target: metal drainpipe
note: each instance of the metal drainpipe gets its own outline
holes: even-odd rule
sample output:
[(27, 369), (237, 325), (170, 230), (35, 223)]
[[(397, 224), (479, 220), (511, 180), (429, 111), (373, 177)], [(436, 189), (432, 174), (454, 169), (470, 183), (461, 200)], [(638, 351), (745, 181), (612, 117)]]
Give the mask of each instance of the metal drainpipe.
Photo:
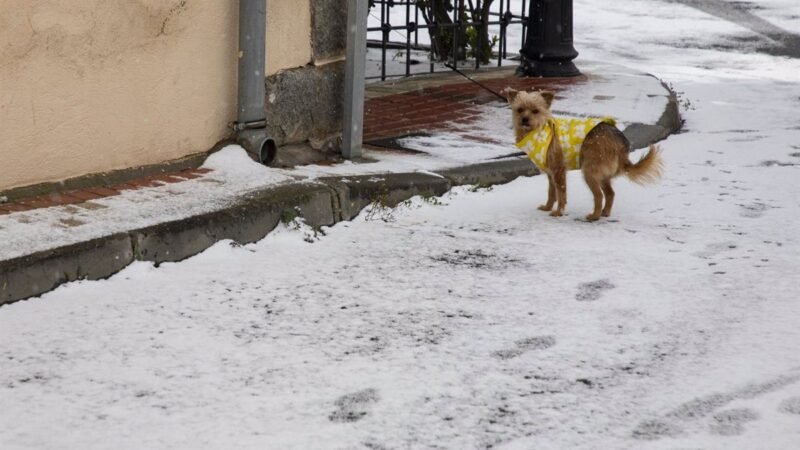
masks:
[(239, 45), (238, 80), (238, 116), (233, 128), (236, 132), (236, 142), (242, 146), (255, 161), (267, 165), (275, 158), (276, 148), (274, 140), (267, 135), (266, 124), (265, 85), (266, 8), (266, 0), (239, 0)]

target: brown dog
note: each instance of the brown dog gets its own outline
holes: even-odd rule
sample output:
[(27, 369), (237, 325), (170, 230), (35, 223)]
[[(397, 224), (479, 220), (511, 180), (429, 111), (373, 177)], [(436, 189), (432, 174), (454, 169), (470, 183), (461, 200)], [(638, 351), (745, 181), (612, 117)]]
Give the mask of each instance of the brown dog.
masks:
[[(625, 175), (632, 181), (640, 184), (653, 183), (659, 179), (664, 170), (659, 147), (651, 145), (647, 154), (634, 165), (629, 159), (630, 143), (623, 133), (613, 125), (613, 120), (593, 119), (573, 120), (580, 125), (569, 126), (569, 119), (553, 119), (550, 108), (555, 95), (551, 92), (521, 92), (506, 88), (506, 95), (511, 108), (517, 145), (523, 148), (522, 142), (531, 142), (536, 132), (542, 147), (538, 159), (534, 156), (531, 143), (526, 151), (542, 172), (548, 176), (549, 186), (547, 202), (538, 209), (550, 212), (557, 202), (556, 209), (549, 214), (553, 216), (562, 216), (567, 202), (566, 185), (566, 170), (581, 168), (585, 180), (594, 197), (594, 211), (585, 218), (591, 222), (610, 215), (615, 194), (610, 182), (616, 176)], [(590, 128), (581, 144), (565, 149), (565, 142), (578, 140), (576, 128)]]

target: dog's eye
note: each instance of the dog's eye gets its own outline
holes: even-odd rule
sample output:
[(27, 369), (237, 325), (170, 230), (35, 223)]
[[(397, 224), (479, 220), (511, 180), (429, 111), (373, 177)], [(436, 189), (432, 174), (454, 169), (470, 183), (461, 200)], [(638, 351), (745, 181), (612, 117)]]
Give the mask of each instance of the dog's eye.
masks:
[(536, 109), (532, 110), (533, 115), (534, 114), (538, 114), (539, 113), (539, 109)]
[(521, 107), (517, 109), (517, 113), (522, 114), (524, 112), (524, 108), (521, 108)]

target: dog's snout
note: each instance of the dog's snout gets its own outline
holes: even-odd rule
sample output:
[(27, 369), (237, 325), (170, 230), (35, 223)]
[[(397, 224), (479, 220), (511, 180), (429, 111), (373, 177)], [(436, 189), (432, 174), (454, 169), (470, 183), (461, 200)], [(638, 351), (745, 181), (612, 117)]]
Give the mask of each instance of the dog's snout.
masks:
[(529, 123), (529, 118), (527, 117), (522, 117), (521, 120), (522, 125), (528, 125)]

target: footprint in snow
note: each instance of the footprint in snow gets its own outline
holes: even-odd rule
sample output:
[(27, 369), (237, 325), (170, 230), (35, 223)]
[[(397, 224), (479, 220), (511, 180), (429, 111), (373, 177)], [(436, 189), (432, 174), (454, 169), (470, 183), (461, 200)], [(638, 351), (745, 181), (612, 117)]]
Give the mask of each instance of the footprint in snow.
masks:
[(747, 408), (741, 408), (739, 409), (732, 409), (720, 411), (712, 416), (713, 422), (711, 426), (711, 432), (718, 435), (726, 436), (741, 435), (744, 431), (744, 423), (756, 420), (760, 417), (755, 411)]
[(800, 415), (800, 396), (792, 397), (785, 400), (779, 405), (778, 410), (781, 412), (788, 414)]
[(759, 202), (755, 202), (745, 205), (739, 205), (741, 209), (740, 216), (747, 218), (758, 218), (762, 216), (766, 211), (773, 208), (772, 206)]
[(335, 404), (338, 409), (329, 415), (329, 420), (333, 422), (345, 423), (358, 421), (362, 419), (366, 416), (371, 405), (375, 403), (379, 400), (379, 396), (377, 390), (371, 388), (344, 395), (336, 400)]
[(634, 439), (645, 440), (657, 440), (666, 437), (674, 437), (681, 434), (681, 429), (674, 424), (668, 421), (661, 420), (655, 419), (657, 420), (649, 420), (641, 422), (632, 432), (632, 436)]
[(515, 342), (515, 348), (495, 351), (494, 356), (502, 360), (508, 360), (519, 356), (528, 351), (546, 349), (555, 345), (556, 341), (555, 337), (550, 335), (543, 335), (522, 339)]
[(726, 252), (734, 250), (738, 248), (738, 244), (733, 241), (722, 242), (709, 244), (706, 245), (704, 250), (693, 253), (693, 255), (702, 259), (710, 259), (722, 252)]
[[(641, 422), (632, 432), (632, 437), (636, 439), (655, 440), (665, 437), (675, 437), (683, 432), (677, 423), (704, 420), (711, 415), (711, 432), (725, 436), (741, 434), (744, 430), (745, 423), (759, 419), (759, 415), (754, 410), (746, 408), (721, 409), (733, 401), (752, 399), (784, 388), (800, 381), (800, 373), (792, 373), (757, 383), (751, 383), (727, 392), (719, 392), (695, 398), (680, 405), (661, 418)], [(800, 414), (800, 396), (785, 399), (778, 407), (779, 411), (789, 414)]]
[(596, 301), (602, 296), (605, 291), (615, 288), (615, 285), (611, 283), (608, 279), (602, 279), (594, 281), (578, 284), (578, 292), (575, 297), (577, 301), (587, 302)]

